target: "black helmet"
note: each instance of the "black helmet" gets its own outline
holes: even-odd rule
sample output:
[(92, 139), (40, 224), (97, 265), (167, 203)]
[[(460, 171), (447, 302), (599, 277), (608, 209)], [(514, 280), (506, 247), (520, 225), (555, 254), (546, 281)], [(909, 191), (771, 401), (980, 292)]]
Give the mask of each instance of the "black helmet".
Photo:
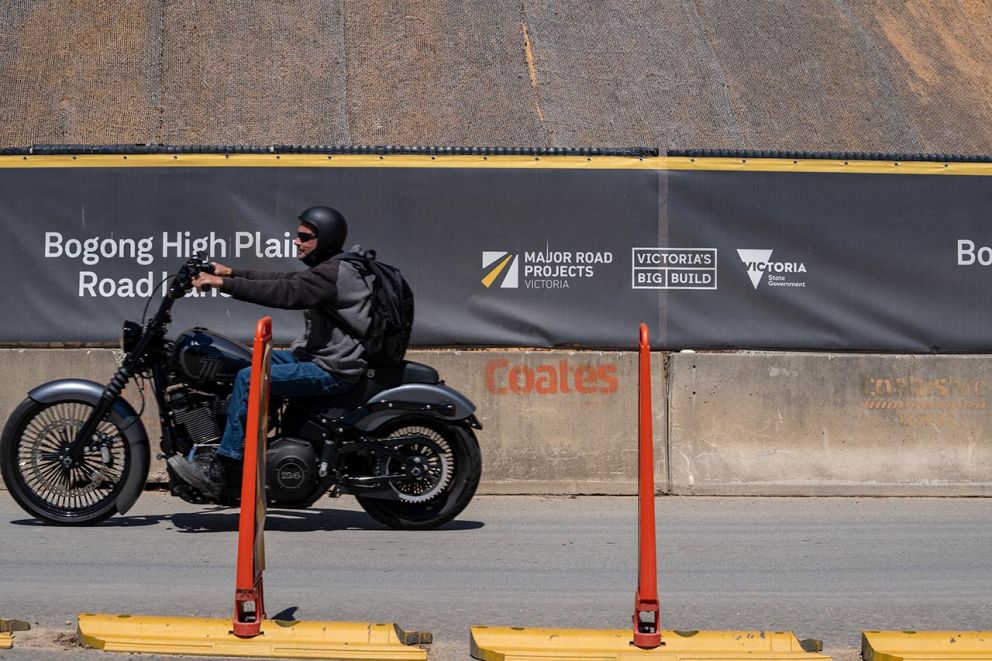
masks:
[(298, 217), (301, 222), (314, 229), (317, 236), (317, 248), (302, 261), (309, 266), (313, 266), (341, 252), (347, 236), (347, 224), (342, 214), (333, 208), (325, 206), (313, 206), (302, 212)]

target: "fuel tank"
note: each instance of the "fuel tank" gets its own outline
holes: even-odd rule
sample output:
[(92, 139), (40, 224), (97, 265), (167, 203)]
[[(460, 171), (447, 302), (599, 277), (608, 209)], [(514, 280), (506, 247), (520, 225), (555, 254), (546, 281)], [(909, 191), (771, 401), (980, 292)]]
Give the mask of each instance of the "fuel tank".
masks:
[(193, 381), (215, 382), (232, 382), (240, 370), (251, 365), (251, 350), (242, 343), (204, 328), (194, 327), (183, 332), (175, 339), (172, 360), (177, 369)]

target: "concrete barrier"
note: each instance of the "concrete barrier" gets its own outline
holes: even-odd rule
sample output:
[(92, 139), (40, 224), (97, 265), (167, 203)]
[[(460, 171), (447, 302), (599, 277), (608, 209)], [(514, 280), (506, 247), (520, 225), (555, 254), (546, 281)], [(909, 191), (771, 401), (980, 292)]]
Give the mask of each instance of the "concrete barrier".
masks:
[[(5, 425), (11, 413), (26, 397), (29, 390), (48, 381), (64, 378), (82, 378), (105, 384), (110, 380), (118, 366), (117, 357), (122, 352), (109, 349), (30, 349), (12, 348), (0, 350), (0, 374), (5, 375), (0, 385), (0, 424)], [(142, 418), (152, 443), (151, 454), (153, 458), (150, 479), (152, 483), (167, 483), (164, 462), (153, 459), (159, 450), (160, 437), (157, 406), (151, 389), (145, 388), (145, 405)], [(123, 394), (137, 411), (142, 409), (141, 395), (135, 382), (131, 382)], [(0, 481), (0, 489), (5, 487)]]
[[(672, 353), (668, 365), (670, 383), (666, 381), (663, 354), (654, 354), (653, 375), (656, 487), (661, 493), (727, 495), (992, 495), (992, 356), (839, 355), (778, 352)], [(488, 350), (483, 351), (413, 350), (409, 358), (435, 366), (447, 382), (477, 403), (484, 468), (480, 493), (627, 494), (636, 493), (636, 352)], [(52, 379), (75, 375), (105, 383), (117, 366), (112, 349), (0, 349), (0, 420), (5, 420), (31, 387)], [(143, 418), (156, 453), (159, 436), (156, 406), (149, 391)], [(164, 482), (163, 463), (153, 460), (152, 482)], [(141, 402), (133, 384), (125, 394), (137, 409)]]
[[(637, 353), (625, 352), (507, 351), (415, 351), (412, 358), (435, 366), (449, 384), (476, 402), (484, 429), (479, 435), (483, 450), (483, 493), (634, 494), (637, 490)], [(667, 491), (666, 410), (663, 360), (660, 353), (653, 364), (654, 437), (657, 490)]]
[[(635, 352), (501, 351), (437, 351), (412, 351), (408, 358), (435, 366), (446, 381), (475, 402), (484, 429), (478, 433), (483, 452), (483, 480), (479, 493), (636, 494), (637, 426), (637, 368)], [(0, 349), (0, 373), (7, 376), (0, 385), (0, 419), (4, 422), (33, 386), (54, 379), (74, 376), (105, 383), (116, 369), (115, 351), (107, 349), (14, 349)], [(663, 362), (659, 354), (654, 364), (656, 485), (659, 490), (667, 490), (665, 394)], [(153, 393), (146, 391), (146, 406), (143, 420), (151, 440), (153, 457), (158, 450), (159, 426)], [(164, 463), (153, 459), (150, 482), (165, 483)], [(124, 394), (137, 409), (141, 399), (133, 383)]]
[(683, 353), (671, 355), (669, 451), (673, 494), (770, 495), (992, 495), (992, 418), (990, 412), (992, 357), (955, 355), (921, 356), (778, 353)]

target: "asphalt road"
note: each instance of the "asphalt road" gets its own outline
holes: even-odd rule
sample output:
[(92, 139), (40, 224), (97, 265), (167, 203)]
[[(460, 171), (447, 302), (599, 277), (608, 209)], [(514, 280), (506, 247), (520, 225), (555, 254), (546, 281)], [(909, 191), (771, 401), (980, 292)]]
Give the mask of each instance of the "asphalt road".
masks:
[[(839, 657), (853, 657), (863, 629), (992, 629), (992, 499), (721, 498), (668, 498), (657, 499), (660, 586), (663, 628), (793, 630), (802, 637), (818, 637)], [(628, 497), (478, 497), (458, 521), (437, 532), (387, 531), (363, 514), (351, 499), (320, 501), (326, 509), (271, 512), (267, 528), (266, 604), (269, 616), (303, 620), (395, 621), (405, 628), (433, 631), (432, 660), (468, 660), (468, 627), (474, 624), (626, 629), (630, 621), (636, 577), (636, 500)], [(15, 636), (15, 650), (0, 652), (0, 659), (107, 659), (105, 653), (78, 650), (70, 644), (78, 612), (92, 612), (228, 617), (233, 603), (237, 511), (191, 506), (156, 491), (144, 494), (132, 512), (95, 528), (75, 529), (38, 525), (26, 517), (4, 491), (0, 493), (0, 617), (30, 620), (35, 630)]]

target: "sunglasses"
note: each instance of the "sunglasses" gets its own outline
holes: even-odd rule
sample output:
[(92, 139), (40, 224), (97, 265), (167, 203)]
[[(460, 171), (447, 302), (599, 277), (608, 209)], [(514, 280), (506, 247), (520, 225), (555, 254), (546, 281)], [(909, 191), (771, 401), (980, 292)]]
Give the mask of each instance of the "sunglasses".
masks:
[(316, 235), (311, 233), (303, 232), (298, 232), (297, 237), (301, 242), (305, 243), (315, 239)]

